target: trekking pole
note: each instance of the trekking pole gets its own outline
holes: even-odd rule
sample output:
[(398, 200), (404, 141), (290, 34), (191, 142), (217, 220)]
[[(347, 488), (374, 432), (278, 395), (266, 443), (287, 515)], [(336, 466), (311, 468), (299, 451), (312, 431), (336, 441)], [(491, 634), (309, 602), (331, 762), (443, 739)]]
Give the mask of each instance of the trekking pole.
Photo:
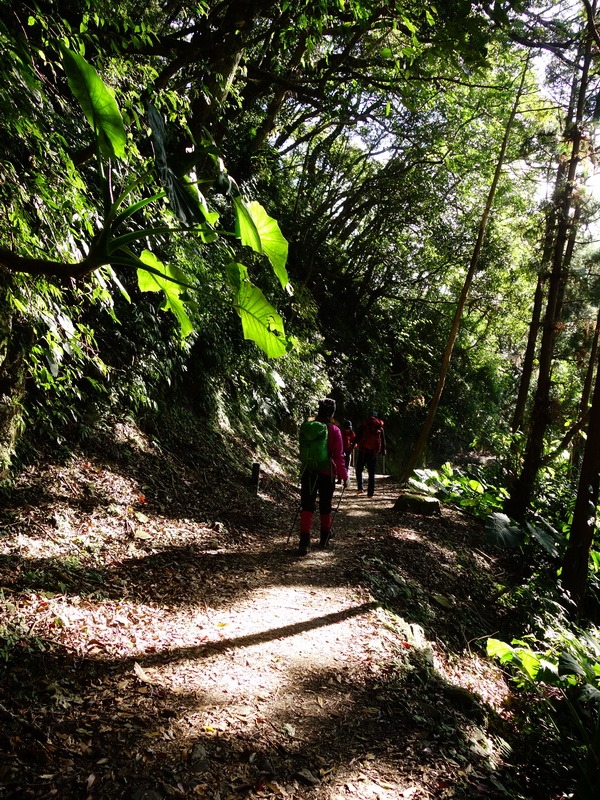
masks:
[(326, 548), (332, 538), (333, 526), (333, 522), (335, 521), (346, 487), (344, 484), (336, 507), (332, 515), (332, 525), (327, 539), (325, 543)]

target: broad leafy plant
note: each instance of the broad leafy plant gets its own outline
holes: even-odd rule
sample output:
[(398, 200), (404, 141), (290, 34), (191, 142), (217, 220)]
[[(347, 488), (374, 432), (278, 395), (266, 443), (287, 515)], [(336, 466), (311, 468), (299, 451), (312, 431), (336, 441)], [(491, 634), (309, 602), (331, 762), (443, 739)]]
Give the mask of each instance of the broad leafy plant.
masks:
[[(150, 103), (148, 113), (156, 158), (129, 179), (122, 179), (113, 166), (126, 158), (128, 139), (122, 115), (113, 94), (92, 66), (80, 55), (61, 43), (59, 47), (68, 84), (94, 133), (98, 177), (102, 196), (100, 227), (88, 245), (85, 257), (80, 262), (68, 264), (44, 259), (33, 259), (2, 251), (2, 261), (11, 271), (75, 278), (100, 270), (129, 299), (127, 291), (117, 276), (115, 269), (136, 271), (141, 292), (161, 292), (164, 297), (162, 308), (174, 314), (185, 339), (194, 329), (192, 318), (195, 305), (193, 274), (179, 265), (163, 262), (155, 250), (163, 248), (169, 238), (181, 233), (195, 237), (201, 246), (222, 237), (266, 257), (283, 289), (291, 292), (286, 269), (287, 243), (277, 224), (257, 201), (249, 201), (238, 192), (233, 198), (234, 232), (219, 228), (219, 213), (209, 209), (206, 200), (192, 180), (177, 178), (168, 165), (162, 141), (161, 119)], [(236, 250), (230, 245), (231, 266), (227, 272), (234, 307), (241, 318), (245, 338), (255, 341), (270, 358), (284, 355), (291, 347), (280, 316), (258, 288), (250, 280), (247, 268), (239, 264)], [(175, 226), (169, 219), (169, 213), (179, 218)], [(158, 248), (139, 247), (154, 241)], [(221, 163), (213, 148), (213, 158)], [(121, 182), (121, 190), (114, 189)]]
[[(193, 329), (186, 306), (186, 292), (191, 289), (191, 277), (175, 265), (164, 265), (156, 255), (145, 249), (138, 255), (131, 249), (133, 245), (150, 237), (163, 236), (173, 232), (171, 227), (160, 226), (121, 232), (123, 225), (147, 206), (167, 196), (172, 206), (186, 225), (185, 229), (205, 243), (217, 238), (218, 213), (209, 210), (205, 198), (191, 183), (181, 184), (167, 165), (166, 150), (162, 147), (160, 118), (154, 107), (148, 106), (157, 156), (158, 176), (166, 186), (160, 191), (127, 204), (134, 192), (149, 180), (149, 174), (134, 178), (116, 198), (111, 192), (110, 159), (124, 157), (126, 138), (122, 117), (111, 93), (93, 68), (79, 55), (62, 46), (61, 50), (70, 87), (80, 104), (96, 136), (99, 166), (104, 179), (105, 215), (102, 231), (95, 240), (88, 259), (92, 265), (108, 264), (137, 268), (139, 288), (143, 291), (161, 291), (165, 297), (163, 308), (171, 311), (178, 319), (183, 337)], [(228, 271), (234, 295), (234, 306), (241, 317), (245, 338), (253, 340), (271, 357), (282, 356), (289, 348), (281, 318), (259, 289), (252, 284), (246, 267), (233, 261)], [(286, 268), (287, 244), (277, 224), (257, 201), (248, 202), (238, 194), (233, 199), (236, 223), (235, 236), (242, 244), (267, 257), (282, 287), (290, 289)], [(182, 209), (184, 197), (188, 202)]]
[(491, 485), (481, 476), (473, 477), (447, 462), (439, 470), (427, 469), (414, 470), (418, 480), (411, 479), (409, 483), (415, 488), (434, 494), (446, 502), (455, 504), (479, 517), (483, 518), (502, 507), (502, 498), (507, 495), (504, 488)]
[[(550, 629), (550, 640), (544, 650), (534, 649), (533, 645), (542, 643), (514, 639), (510, 644), (493, 638), (487, 640), (487, 652), (490, 657), (495, 658), (504, 666), (509, 667), (515, 683), (522, 688), (536, 691), (539, 701), (537, 705), (538, 710), (554, 727), (557, 734), (572, 752), (577, 774), (577, 787), (575, 796), (580, 800), (595, 800), (600, 790), (600, 639), (597, 631), (570, 633), (556, 625), (557, 630)], [(559, 713), (560, 709), (553, 696), (545, 687), (557, 689), (563, 704), (568, 711), (567, 719)], [(572, 747), (573, 736), (577, 737), (578, 746)]]

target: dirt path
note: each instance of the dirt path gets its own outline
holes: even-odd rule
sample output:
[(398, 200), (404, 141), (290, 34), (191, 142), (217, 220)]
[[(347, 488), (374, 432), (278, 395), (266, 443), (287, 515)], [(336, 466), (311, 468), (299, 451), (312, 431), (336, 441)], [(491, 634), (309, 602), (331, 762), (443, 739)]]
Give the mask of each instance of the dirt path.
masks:
[[(364, 531), (378, 524), (382, 510), (391, 508), (397, 487), (382, 484), (375, 498), (357, 497), (349, 488), (340, 504), (331, 549), (318, 549), (318, 530), (313, 531), (313, 548), (307, 557), (296, 556), (297, 534), (279, 536), (266, 544), (252, 572), (245, 575), (248, 594), (224, 608), (207, 608), (197, 621), (203, 628), (205, 643), (198, 645), (196, 636), (167, 655), (163, 642), (158, 644), (159, 656), (139, 659), (148, 683), (167, 693), (181, 686), (197, 703), (177, 726), (176, 738), (192, 735), (191, 762), (197, 761), (204, 780), (194, 791), (210, 796), (228, 797), (231, 790), (261, 792), (286, 797), (426, 797), (430, 794), (404, 770), (387, 763), (391, 753), (386, 743), (386, 762), (374, 754), (381, 750), (381, 742), (369, 732), (381, 712), (374, 706), (363, 707), (361, 697), (372, 676), (381, 673), (400, 656), (397, 637), (381, 626), (386, 617), (378, 602), (351, 580), (352, 556)], [(214, 783), (215, 760), (226, 779)]]
[[(379, 601), (356, 581), (363, 545), (387, 527), (386, 513), (391, 511), (399, 487), (380, 479), (374, 499), (347, 490), (338, 510), (332, 549), (318, 550), (318, 530), (313, 530), (313, 547), (308, 557), (296, 557), (296, 530), (287, 545), (285, 533), (266, 543), (245, 575), (247, 594), (225, 607), (207, 609), (201, 618), (206, 642), (198, 647), (194, 638), (167, 656), (164, 642), (159, 643), (160, 656), (140, 659), (150, 684), (167, 693), (181, 686), (196, 702), (173, 727), (175, 739), (189, 737), (191, 763), (197, 762), (200, 774), (194, 791), (206, 797), (233, 797), (246, 792), (286, 797), (337, 800), (344, 798), (439, 798), (465, 795), (456, 788), (474, 771), (452, 757), (453, 747), (436, 749), (431, 723), (442, 722), (452, 735), (456, 729), (445, 710), (443, 691), (410, 709), (407, 699), (415, 689), (406, 686), (404, 673), (443, 668), (419, 625), (399, 621), (383, 609)], [(460, 731), (483, 764), (491, 765), (496, 758), (483, 730), (475, 724)], [(477, 705), (458, 684), (459, 700)], [(478, 796), (488, 796), (475, 771)]]
[[(0, 798), (161, 800), (168, 797), (199, 797), (221, 800), (244, 797), (278, 797), (316, 800), (471, 797), (503, 798), (502, 697), (506, 690), (502, 677), (476, 650), (476, 640), (494, 632), (495, 621), (485, 617), (484, 605), (494, 578), (492, 560), (477, 551), (481, 535), (478, 526), (446, 509), (441, 518), (400, 517), (391, 510), (398, 488), (379, 477), (374, 499), (347, 490), (336, 517), (334, 547), (297, 557), (295, 533), (286, 545), (293, 512), (281, 500), (290, 490), (273, 480), (251, 501), (247, 490), (221, 482), (221, 495), (201, 494), (203, 483), (176, 464), (171, 475), (147, 446), (148, 460), (132, 472), (128, 449), (112, 464), (79, 457), (26, 478), (3, 513), (0, 561), (2, 656), (7, 666), (0, 684), (0, 739), (5, 755), (0, 765)], [(187, 504), (176, 513), (177, 489)]]

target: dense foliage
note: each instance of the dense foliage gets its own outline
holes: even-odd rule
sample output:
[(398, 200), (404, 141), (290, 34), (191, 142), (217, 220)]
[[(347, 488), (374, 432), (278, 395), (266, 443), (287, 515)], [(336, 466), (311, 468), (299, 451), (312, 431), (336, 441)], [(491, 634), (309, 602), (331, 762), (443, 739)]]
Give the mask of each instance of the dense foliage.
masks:
[[(5, 481), (25, 461), (32, 438), (42, 435), (55, 444), (91, 435), (96, 422), (109, 413), (132, 414), (148, 425), (160, 425), (160, 411), (185, 394), (202, 414), (257, 441), (270, 432), (292, 429), (326, 391), (337, 399), (339, 416), (358, 420), (374, 406), (387, 421), (390, 468), (399, 474), (410, 460), (441, 472), (419, 472), (421, 490), (434, 490), (486, 517), (499, 546), (524, 548), (532, 577), (546, 556), (544, 592), (557, 591), (557, 603), (572, 615), (598, 615), (596, 511), (600, 486), (600, 383), (596, 380), (600, 326), (595, 228), (598, 208), (593, 193), (599, 94), (597, 2), (553, 2), (543, 11), (525, 0), (434, 2), (350, 0), (159, 3), (41, 0), (30, 4), (4, 2), (0, 19), (0, 109), (4, 128), (0, 151), (0, 465)], [(523, 645), (494, 644), (491, 653), (524, 669)], [(473, 468), (472, 451), (486, 454), (486, 468)], [(588, 649), (580, 660), (588, 684)]]
[[(518, 518), (537, 504), (566, 523), (570, 509), (560, 509), (561, 486), (576, 486), (594, 371), (595, 261), (587, 229), (595, 211), (585, 184), (594, 165), (592, 127), (596, 106), (593, 7), (555, 4), (544, 14), (521, 3), (446, 3), (443, 15), (434, 4), (353, 2), (252, 2), (240, 10), (234, 4), (202, 2), (190, 7), (121, 3), (116, 15), (111, 4), (84, 2), (12, 6), (0, 24), (5, 60), (0, 99), (6, 134), (2, 142), (0, 256), (3, 299), (0, 432), (5, 475), (24, 426), (62, 438), (65, 426), (81, 426), (108, 407), (152, 415), (173, 388), (184, 387), (200, 398), (202, 407), (276, 427), (309, 413), (316, 391), (331, 390), (343, 416), (357, 419), (375, 405), (388, 421), (391, 465), (400, 472), (424, 423), (427, 451), (412, 456), (436, 465), (477, 447), (502, 458), (507, 511)], [(548, 306), (530, 319), (536, 284)], [(535, 371), (536, 339), (542, 329), (539, 378)], [(543, 92), (538, 87), (541, 62), (547, 68)], [(522, 408), (512, 406), (518, 385)]]

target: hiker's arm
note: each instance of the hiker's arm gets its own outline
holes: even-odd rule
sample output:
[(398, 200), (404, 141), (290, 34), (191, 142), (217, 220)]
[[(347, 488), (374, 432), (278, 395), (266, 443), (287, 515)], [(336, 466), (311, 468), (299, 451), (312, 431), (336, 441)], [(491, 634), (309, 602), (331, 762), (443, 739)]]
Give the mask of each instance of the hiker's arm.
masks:
[(329, 429), (328, 446), (331, 458), (333, 460), (337, 477), (344, 481), (347, 481), (348, 475), (345, 464), (342, 435), (340, 429), (334, 425), (330, 425)]

